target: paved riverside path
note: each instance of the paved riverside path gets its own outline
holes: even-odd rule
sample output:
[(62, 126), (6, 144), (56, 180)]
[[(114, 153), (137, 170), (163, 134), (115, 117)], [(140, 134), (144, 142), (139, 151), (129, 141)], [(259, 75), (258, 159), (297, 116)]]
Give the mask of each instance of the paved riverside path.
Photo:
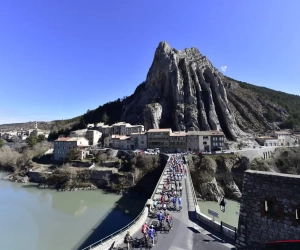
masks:
[[(191, 184), (188, 177), (184, 177), (181, 182), (183, 187), (182, 198), (183, 206), (181, 212), (177, 212), (171, 211), (169, 212), (173, 219), (173, 227), (168, 234), (157, 232), (158, 236), (158, 241), (152, 249), (167, 250), (218, 250), (218, 249), (222, 250), (235, 249), (234, 246), (221, 239), (214, 234), (205, 230), (196, 223), (194, 223), (195, 211), (195, 205), (194, 205), (191, 187)], [(159, 194), (162, 189), (163, 183), (167, 183), (167, 172), (165, 169), (164, 177), (159, 185), (156, 193), (155, 198), (160, 200), (161, 195)], [(136, 234), (132, 235), (133, 238), (143, 239), (143, 235), (140, 229)], [(149, 226), (152, 220), (150, 217), (147, 221)], [(133, 249), (145, 249), (140, 246)], [(126, 247), (124, 245), (119, 247)], [(153, 219), (155, 220), (158, 218)]]

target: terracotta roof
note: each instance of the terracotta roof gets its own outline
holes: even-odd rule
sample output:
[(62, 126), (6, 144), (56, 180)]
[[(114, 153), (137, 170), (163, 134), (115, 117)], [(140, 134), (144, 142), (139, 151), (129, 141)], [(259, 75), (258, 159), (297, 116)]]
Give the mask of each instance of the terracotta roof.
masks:
[(81, 139), (84, 139), (88, 141), (86, 138), (82, 137), (60, 137), (62, 138), (58, 138), (58, 139), (54, 141), (77, 141)]
[(171, 128), (166, 128), (162, 129), (150, 129), (146, 132), (170, 132), (171, 130)]
[(131, 135), (144, 135), (148, 133), (146, 132), (142, 132), (138, 133), (131, 133)]
[(217, 135), (224, 136), (224, 133), (221, 131), (213, 130), (209, 130), (207, 131), (189, 131), (188, 130), (187, 135), (200, 135), (204, 136)]
[(55, 140), (56, 141), (67, 141), (72, 138), (69, 137), (61, 137)]
[(175, 131), (171, 133), (170, 136), (186, 136), (186, 132), (180, 131), (176, 131), (175, 133)]
[(275, 131), (275, 134), (282, 134), (289, 135), (292, 133), (285, 131)]

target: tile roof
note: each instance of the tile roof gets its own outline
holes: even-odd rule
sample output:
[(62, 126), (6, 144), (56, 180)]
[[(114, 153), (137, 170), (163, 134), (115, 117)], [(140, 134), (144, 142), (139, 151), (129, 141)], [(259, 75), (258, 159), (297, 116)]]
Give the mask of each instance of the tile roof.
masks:
[(292, 133), (285, 131), (275, 131), (275, 134), (282, 134), (289, 135)]
[(210, 130), (206, 131), (189, 131), (188, 130), (187, 135), (202, 135), (204, 136), (208, 135), (206, 136), (213, 135), (217, 135), (224, 136), (224, 133), (221, 131), (213, 130)]
[(56, 140), (54, 141), (77, 141), (81, 139), (87, 140), (88, 141), (86, 138), (82, 137), (61, 137)]
[(61, 137), (55, 140), (56, 141), (67, 141), (71, 138), (69, 137)]
[(186, 136), (186, 132), (180, 131), (175, 131), (171, 133), (170, 136)]
[(165, 128), (161, 129), (150, 129), (146, 132), (167, 132), (171, 131), (171, 128)]

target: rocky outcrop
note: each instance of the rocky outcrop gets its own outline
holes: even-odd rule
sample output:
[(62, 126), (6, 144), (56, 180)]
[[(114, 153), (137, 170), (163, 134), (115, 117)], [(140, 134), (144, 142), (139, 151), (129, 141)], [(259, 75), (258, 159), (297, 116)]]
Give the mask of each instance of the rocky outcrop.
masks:
[(238, 155), (224, 155), (213, 155), (201, 157), (197, 156), (189, 156), (189, 165), (191, 172), (191, 174), (196, 191), (202, 199), (215, 201), (219, 201), (224, 196), (231, 199), (238, 200), (241, 198), (241, 192), (243, 176), (245, 170), (250, 169), (250, 164), (249, 160), (245, 157)]
[[(185, 49), (181, 51), (172, 48), (165, 42), (161, 42), (156, 50), (153, 62), (147, 75), (147, 79), (142, 88), (129, 104), (124, 106), (121, 120), (139, 123), (144, 123), (146, 128), (163, 127), (169, 127), (176, 131), (187, 130), (214, 130), (218, 129), (223, 131), (229, 139), (234, 139), (239, 135), (240, 131), (236, 123), (234, 115), (229, 108), (228, 104), (227, 95), (222, 79), (223, 75), (212, 65), (208, 59), (204, 56), (195, 48)], [(159, 109), (151, 107), (152, 103), (160, 104)], [(139, 113), (143, 110), (143, 118)], [(133, 117), (137, 118), (133, 121)]]
[(147, 104), (144, 108), (143, 112), (144, 122), (144, 126), (146, 130), (152, 128), (156, 129), (160, 127), (159, 126), (161, 118), (162, 110), (162, 106), (158, 103), (150, 103), (152, 104)]

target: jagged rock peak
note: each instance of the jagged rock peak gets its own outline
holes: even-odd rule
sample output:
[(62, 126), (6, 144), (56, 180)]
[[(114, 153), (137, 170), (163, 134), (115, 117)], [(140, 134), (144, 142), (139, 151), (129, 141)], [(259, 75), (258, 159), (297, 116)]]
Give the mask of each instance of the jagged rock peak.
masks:
[[(233, 115), (228, 106), (227, 94), (222, 81), (223, 76), (211, 63), (204, 55), (203, 57), (197, 48), (192, 48), (181, 50), (177, 50), (171, 47), (168, 43), (163, 41), (159, 43), (154, 55), (154, 59), (147, 75), (146, 81), (142, 91), (135, 95), (132, 101), (124, 107), (122, 119), (132, 123), (136, 122), (143, 123), (146, 129), (157, 127), (159, 122), (159, 127), (169, 127), (175, 130), (222, 130), (228, 138), (234, 139), (240, 131), (235, 121), (234, 113)], [(160, 108), (154, 108), (148, 105), (154, 103)], [(139, 115), (143, 112), (143, 116)], [(136, 117), (140, 117), (137, 121)]]

